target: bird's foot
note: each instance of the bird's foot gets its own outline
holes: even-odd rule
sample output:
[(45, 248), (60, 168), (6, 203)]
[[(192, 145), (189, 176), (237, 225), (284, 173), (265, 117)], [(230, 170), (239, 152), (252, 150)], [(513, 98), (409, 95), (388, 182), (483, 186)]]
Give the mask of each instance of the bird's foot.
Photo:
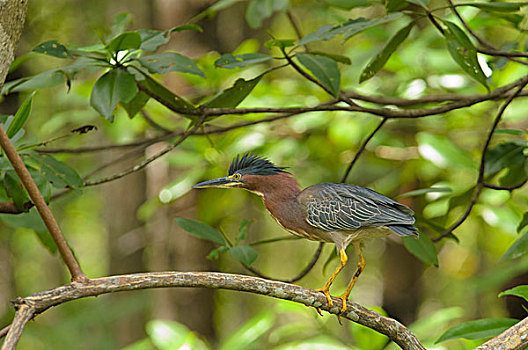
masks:
[(328, 305), (329, 310), (332, 306), (333, 308), (333, 302), (329, 293), (329, 289), (327, 288), (321, 288), (319, 289), (315, 289), (316, 292), (322, 292), (325, 296), (327, 300), (328, 304)]
[(344, 294), (338, 297), (342, 300), (342, 307), (340, 313), (340, 314), (344, 313), (347, 309), (347, 302), (349, 294), (345, 294), (347, 293)]

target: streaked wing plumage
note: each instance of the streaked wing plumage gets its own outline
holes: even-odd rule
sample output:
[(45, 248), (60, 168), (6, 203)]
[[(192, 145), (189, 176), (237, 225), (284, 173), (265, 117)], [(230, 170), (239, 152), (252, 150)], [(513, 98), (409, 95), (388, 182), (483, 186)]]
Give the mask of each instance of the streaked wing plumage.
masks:
[(329, 231), (335, 231), (354, 230), (366, 227), (386, 226), (399, 235), (417, 235), (416, 230), (412, 225), (414, 222), (413, 211), (407, 207), (388, 198), (372, 190), (355, 185), (345, 184), (323, 183), (309, 187), (303, 191), (302, 195), (308, 203), (307, 214), (307, 222), (313, 226)]

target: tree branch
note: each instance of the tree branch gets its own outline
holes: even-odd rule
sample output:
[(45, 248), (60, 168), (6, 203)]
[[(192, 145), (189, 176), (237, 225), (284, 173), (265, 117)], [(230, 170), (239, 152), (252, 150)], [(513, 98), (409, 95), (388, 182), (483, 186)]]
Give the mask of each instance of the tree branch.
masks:
[(0, 125), (0, 145), (28, 193), (31, 199), (38, 211), (57, 247), (64, 262), (68, 266), (73, 281), (86, 279), (86, 277), (67, 243), (65, 238), (56, 221), (25, 165), (6, 134)]
[(17, 310), (13, 321), (7, 333), (6, 338), (2, 346), (1, 350), (8, 350), (15, 349), (16, 345), (17, 344), (28, 321), (29, 321), (34, 317), (35, 313), (35, 309), (29, 306), (22, 303), (22, 304), (14, 306)]
[(510, 96), (501, 107), (498, 112), (491, 127), (482, 150), (478, 177), (474, 192), (470, 203), (463, 215), (451, 226), (439, 236), (433, 239), (432, 242), (437, 242), (444, 238), (449, 236), (457, 228), (468, 218), (474, 206), (477, 202), (482, 190), (485, 186), (484, 181), (484, 177), (486, 158), (486, 154), (490, 144), (493, 135), (506, 109), (510, 104), (528, 83), (528, 79), (520, 85), (515, 93)]
[[(15, 320), (29, 320), (32, 316), (43, 312), (49, 308), (67, 302), (87, 297), (122, 291), (126, 291), (155, 288), (176, 287), (195, 287), (233, 290), (265, 295), (279, 299), (288, 300), (327, 311), (334, 314), (339, 314), (342, 304), (341, 299), (333, 298), (334, 306), (329, 309), (325, 296), (321, 293), (299, 286), (291, 284), (242, 275), (211, 272), (156, 272), (114, 276), (92, 279), (82, 282), (75, 282), (46, 291), (40, 292), (24, 298), (19, 298), (13, 303), (19, 307)], [(426, 350), (407, 328), (397, 321), (379, 314), (354, 303), (348, 302), (347, 311), (340, 316), (373, 329), (387, 336), (404, 350)], [(8, 339), (15, 339), (23, 330), (25, 322), (14, 322), (8, 334)], [(24, 310), (24, 315), (19, 316), (20, 310)], [(13, 349), (4, 346), (2, 350)], [(26, 306), (31, 311), (27, 313)]]

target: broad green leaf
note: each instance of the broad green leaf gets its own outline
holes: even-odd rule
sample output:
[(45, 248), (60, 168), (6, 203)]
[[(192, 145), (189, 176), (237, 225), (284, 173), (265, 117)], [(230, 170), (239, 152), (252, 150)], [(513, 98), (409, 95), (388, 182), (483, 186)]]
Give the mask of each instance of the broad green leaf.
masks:
[(193, 24), (189, 24), (176, 27), (168, 30), (162, 31), (153, 30), (147, 29), (142, 29), (138, 30), (139, 35), (140, 34), (142, 42), (140, 46), (140, 49), (147, 52), (154, 51), (160, 46), (166, 44), (170, 39), (170, 34), (173, 32), (177, 32), (187, 30), (194, 30), (202, 32), (203, 31), (201, 27), (197, 25)]
[(16, 113), (13, 120), (10, 124), (6, 132), (7, 136), (11, 138), (17, 134), (22, 128), (26, 122), (31, 112), (32, 99), (36, 92), (33, 92), (26, 98)]
[(519, 11), (522, 6), (528, 5), (527, 3), (520, 3), (510, 2), (512, 3), (504, 2), (481, 2), (479, 3), (469, 3), (457, 4), (457, 6), (470, 6), (478, 8), (486, 11), (505, 12), (514, 12)]
[(289, 0), (251, 0), (247, 8), (246, 13), (246, 20), (251, 28), (261, 28), (263, 20), (271, 16), (273, 12), (278, 11), (282, 11), (286, 10), (289, 6)]
[(201, 105), (201, 107), (214, 108), (233, 108), (239, 105), (251, 92), (261, 79), (263, 75), (260, 75), (255, 78), (250, 80), (245, 80), (241, 78), (237, 80), (233, 86), (223, 91), (208, 101)]
[[(148, 90), (148, 95), (156, 100), (171, 110), (175, 109), (176, 110), (184, 109), (191, 110), (195, 109), (193, 105), (181, 97), (175, 94), (146, 74), (142, 73), (144, 79), (139, 81), (138, 82), (142, 89)], [(197, 117), (187, 117), (191, 119), (195, 119)]]
[(226, 244), (226, 243), (221, 233), (217, 230), (208, 225), (194, 220), (182, 218), (176, 218), (175, 220), (179, 226), (190, 234), (198, 238), (208, 240), (222, 245)]
[(452, 189), (447, 187), (430, 187), (432, 188), (427, 188), (410, 191), (397, 196), (396, 198), (404, 198), (408, 197), (419, 196), (429, 193), (439, 193), (452, 192)]
[(455, 23), (448, 21), (444, 21), (446, 28), (444, 32), (449, 53), (458, 65), (468, 74), (487, 88), (487, 79), (480, 66), (477, 56), (477, 51), (476, 49), (467, 36)]
[(36, 75), (22, 78), (10, 81), (5, 83), (2, 89), (2, 94), (6, 95), (10, 93), (18, 92), (31, 91), (35, 90), (54, 86), (66, 83), (68, 79), (68, 76), (64, 70), (58, 69), (54, 69), (52, 70), (46, 71)]
[(240, 246), (235, 246), (230, 248), (229, 250), (232, 257), (238, 260), (244, 264), (248, 266), (251, 266), (253, 262), (257, 259), (258, 255), (258, 253), (253, 247), (244, 245), (238, 245)]
[(258, 314), (248, 321), (235, 331), (224, 339), (218, 348), (220, 350), (245, 349), (255, 349), (252, 345), (273, 327), (275, 319), (274, 313), (270, 311), (266, 311)]
[(31, 208), (28, 213), (24, 213), (17, 215), (12, 215), (6, 214), (0, 215), (0, 220), (10, 227), (14, 228), (18, 228), (22, 227), (34, 231), (36, 235), (45, 248), (53, 254), (58, 250), (42, 219), (35, 208)]
[(415, 23), (414, 21), (402, 28), (391, 38), (389, 40), (379, 53), (371, 60), (363, 70), (360, 76), (359, 81), (361, 83), (369, 79), (377, 73), (385, 64), (388, 60), (392, 54), (399, 46), (408, 36), (411, 30), (414, 27)]
[(528, 301), (528, 285), (520, 285), (502, 292), (498, 294), (498, 297), (502, 297), (507, 295), (516, 296), (520, 297)]
[(144, 56), (137, 59), (144, 67), (148, 69), (150, 73), (155, 73), (164, 74), (170, 72), (178, 72), (194, 74), (205, 77), (203, 72), (199, 69), (191, 59), (187, 57), (174, 52), (163, 52), (165, 53)]
[(344, 39), (346, 40), (366, 29), (385, 23), (390, 22), (401, 17), (402, 13), (393, 13), (389, 15), (381, 18), (368, 19), (362, 18), (350, 19), (342, 24), (334, 25), (326, 25), (320, 28), (315, 32), (310, 33), (301, 39), (298, 44), (300, 46), (316, 41), (326, 41), (332, 39), (338, 35), (344, 34)]
[(194, 24), (185, 24), (187, 25), (183, 25), (175, 27), (171, 29), (168, 30), (171, 32), (177, 32), (189, 30), (201, 32), (203, 32), (203, 28), (201, 26)]
[(527, 143), (523, 141), (513, 141), (511, 142), (506, 142), (489, 149), (486, 153), (486, 157), (485, 170), (484, 174), (486, 177), (494, 175), (503, 169), (512, 165), (523, 164), (526, 158), (523, 153)]
[(113, 122), (113, 113), (116, 106), (119, 102), (129, 102), (136, 96), (138, 89), (134, 77), (129, 73), (121, 69), (112, 69), (99, 78), (94, 85), (90, 99), (91, 106), (109, 121)]
[(341, 55), (333, 54), (325, 52), (319, 51), (310, 51), (310, 54), (318, 56), (324, 56), (329, 58), (337, 62), (342, 63), (347, 65), (351, 65), (352, 62), (351, 61), (348, 57)]
[(387, 13), (389, 13), (396, 12), (408, 6), (408, 2), (405, 0), (388, 0), (385, 2), (385, 6)]
[(72, 56), (66, 47), (55, 40), (51, 40), (42, 43), (36, 46), (32, 51), (35, 52), (44, 54), (59, 58), (72, 58)]
[(460, 338), (470, 339), (471, 340), (492, 337), (498, 335), (518, 322), (519, 320), (508, 318), (498, 318), (494, 319), (490, 318), (491, 319), (485, 319), (469, 321), (449, 329), (434, 343), (438, 343), (446, 340)]
[(51, 156), (43, 154), (45, 155), (34, 156), (30, 157), (40, 163), (40, 171), (55, 188), (66, 188), (79, 189), (83, 184), (83, 180), (75, 170), (67, 164), (57, 160)]
[(274, 58), (266, 54), (258, 53), (250, 53), (248, 54), (244, 54), (235, 56), (231, 54), (225, 54), (215, 61), (215, 66), (223, 68), (238, 68), (245, 67), (249, 65), (256, 64), (268, 61)]
[(433, 243), (428, 236), (422, 233), (420, 234), (418, 239), (410, 237), (402, 237), (403, 242), (405, 247), (408, 251), (427, 264), (431, 264), (438, 267), (439, 262), (437, 252), (435, 247)]
[(124, 12), (117, 14), (114, 18), (111, 27), (112, 38), (124, 32), (125, 31), (127, 26), (131, 23), (133, 19), (132, 15), (128, 12)]
[(517, 258), (525, 254), (528, 250), (528, 231), (527, 231), (513, 243), (507, 251), (503, 254), (499, 260), (500, 261), (508, 260)]
[(296, 56), (300, 63), (310, 71), (318, 81), (326, 87), (335, 98), (339, 95), (340, 85), (340, 72), (336, 61), (327, 57), (314, 55), (307, 53), (298, 53)]
[(137, 113), (141, 111), (150, 98), (149, 96), (142, 91), (139, 91), (136, 95), (131, 101), (127, 102), (121, 102), (120, 105), (124, 108), (128, 115), (131, 120)]
[(141, 36), (139, 32), (134, 31), (132, 32), (126, 32), (119, 35), (113, 39), (106, 45), (106, 49), (111, 53), (116, 53), (120, 51), (126, 50), (137, 49), (141, 46), (142, 41)]
[(520, 233), (528, 224), (528, 212), (525, 212), (521, 221), (517, 227), (517, 232)]
[(8, 171), (4, 174), (3, 181), (7, 196), (13, 200), (13, 202), (18, 210), (25, 211), (24, 204), (30, 200), (23, 186), (18, 177), (14, 171)]

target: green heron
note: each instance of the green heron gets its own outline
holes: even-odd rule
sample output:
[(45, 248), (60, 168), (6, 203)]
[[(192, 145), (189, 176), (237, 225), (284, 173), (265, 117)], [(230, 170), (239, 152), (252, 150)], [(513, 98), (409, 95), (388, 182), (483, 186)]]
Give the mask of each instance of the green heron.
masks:
[(228, 176), (200, 183), (192, 187), (197, 188), (216, 187), (223, 188), (243, 188), (262, 197), (265, 206), (271, 215), (282, 226), (293, 234), (310, 240), (334, 243), (340, 258), (340, 263), (322, 288), (317, 290), (326, 296), (330, 308), (334, 306), (328, 290), (339, 273), (347, 263), (348, 258), (345, 249), (352, 243), (359, 256), (357, 270), (345, 291), (339, 298), (343, 301), (341, 312), (346, 311), (347, 300), (352, 289), (366, 264), (361, 251), (363, 242), (368, 239), (394, 233), (400, 236), (418, 236), (417, 229), (412, 225), (415, 221), (413, 210), (372, 190), (355, 185), (339, 183), (323, 183), (310, 186), (301, 191), (298, 181), (283, 167), (277, 167), (268, 159), (251, 154), (246, 154), (242, 157), (236, 156), (229, 167)]

